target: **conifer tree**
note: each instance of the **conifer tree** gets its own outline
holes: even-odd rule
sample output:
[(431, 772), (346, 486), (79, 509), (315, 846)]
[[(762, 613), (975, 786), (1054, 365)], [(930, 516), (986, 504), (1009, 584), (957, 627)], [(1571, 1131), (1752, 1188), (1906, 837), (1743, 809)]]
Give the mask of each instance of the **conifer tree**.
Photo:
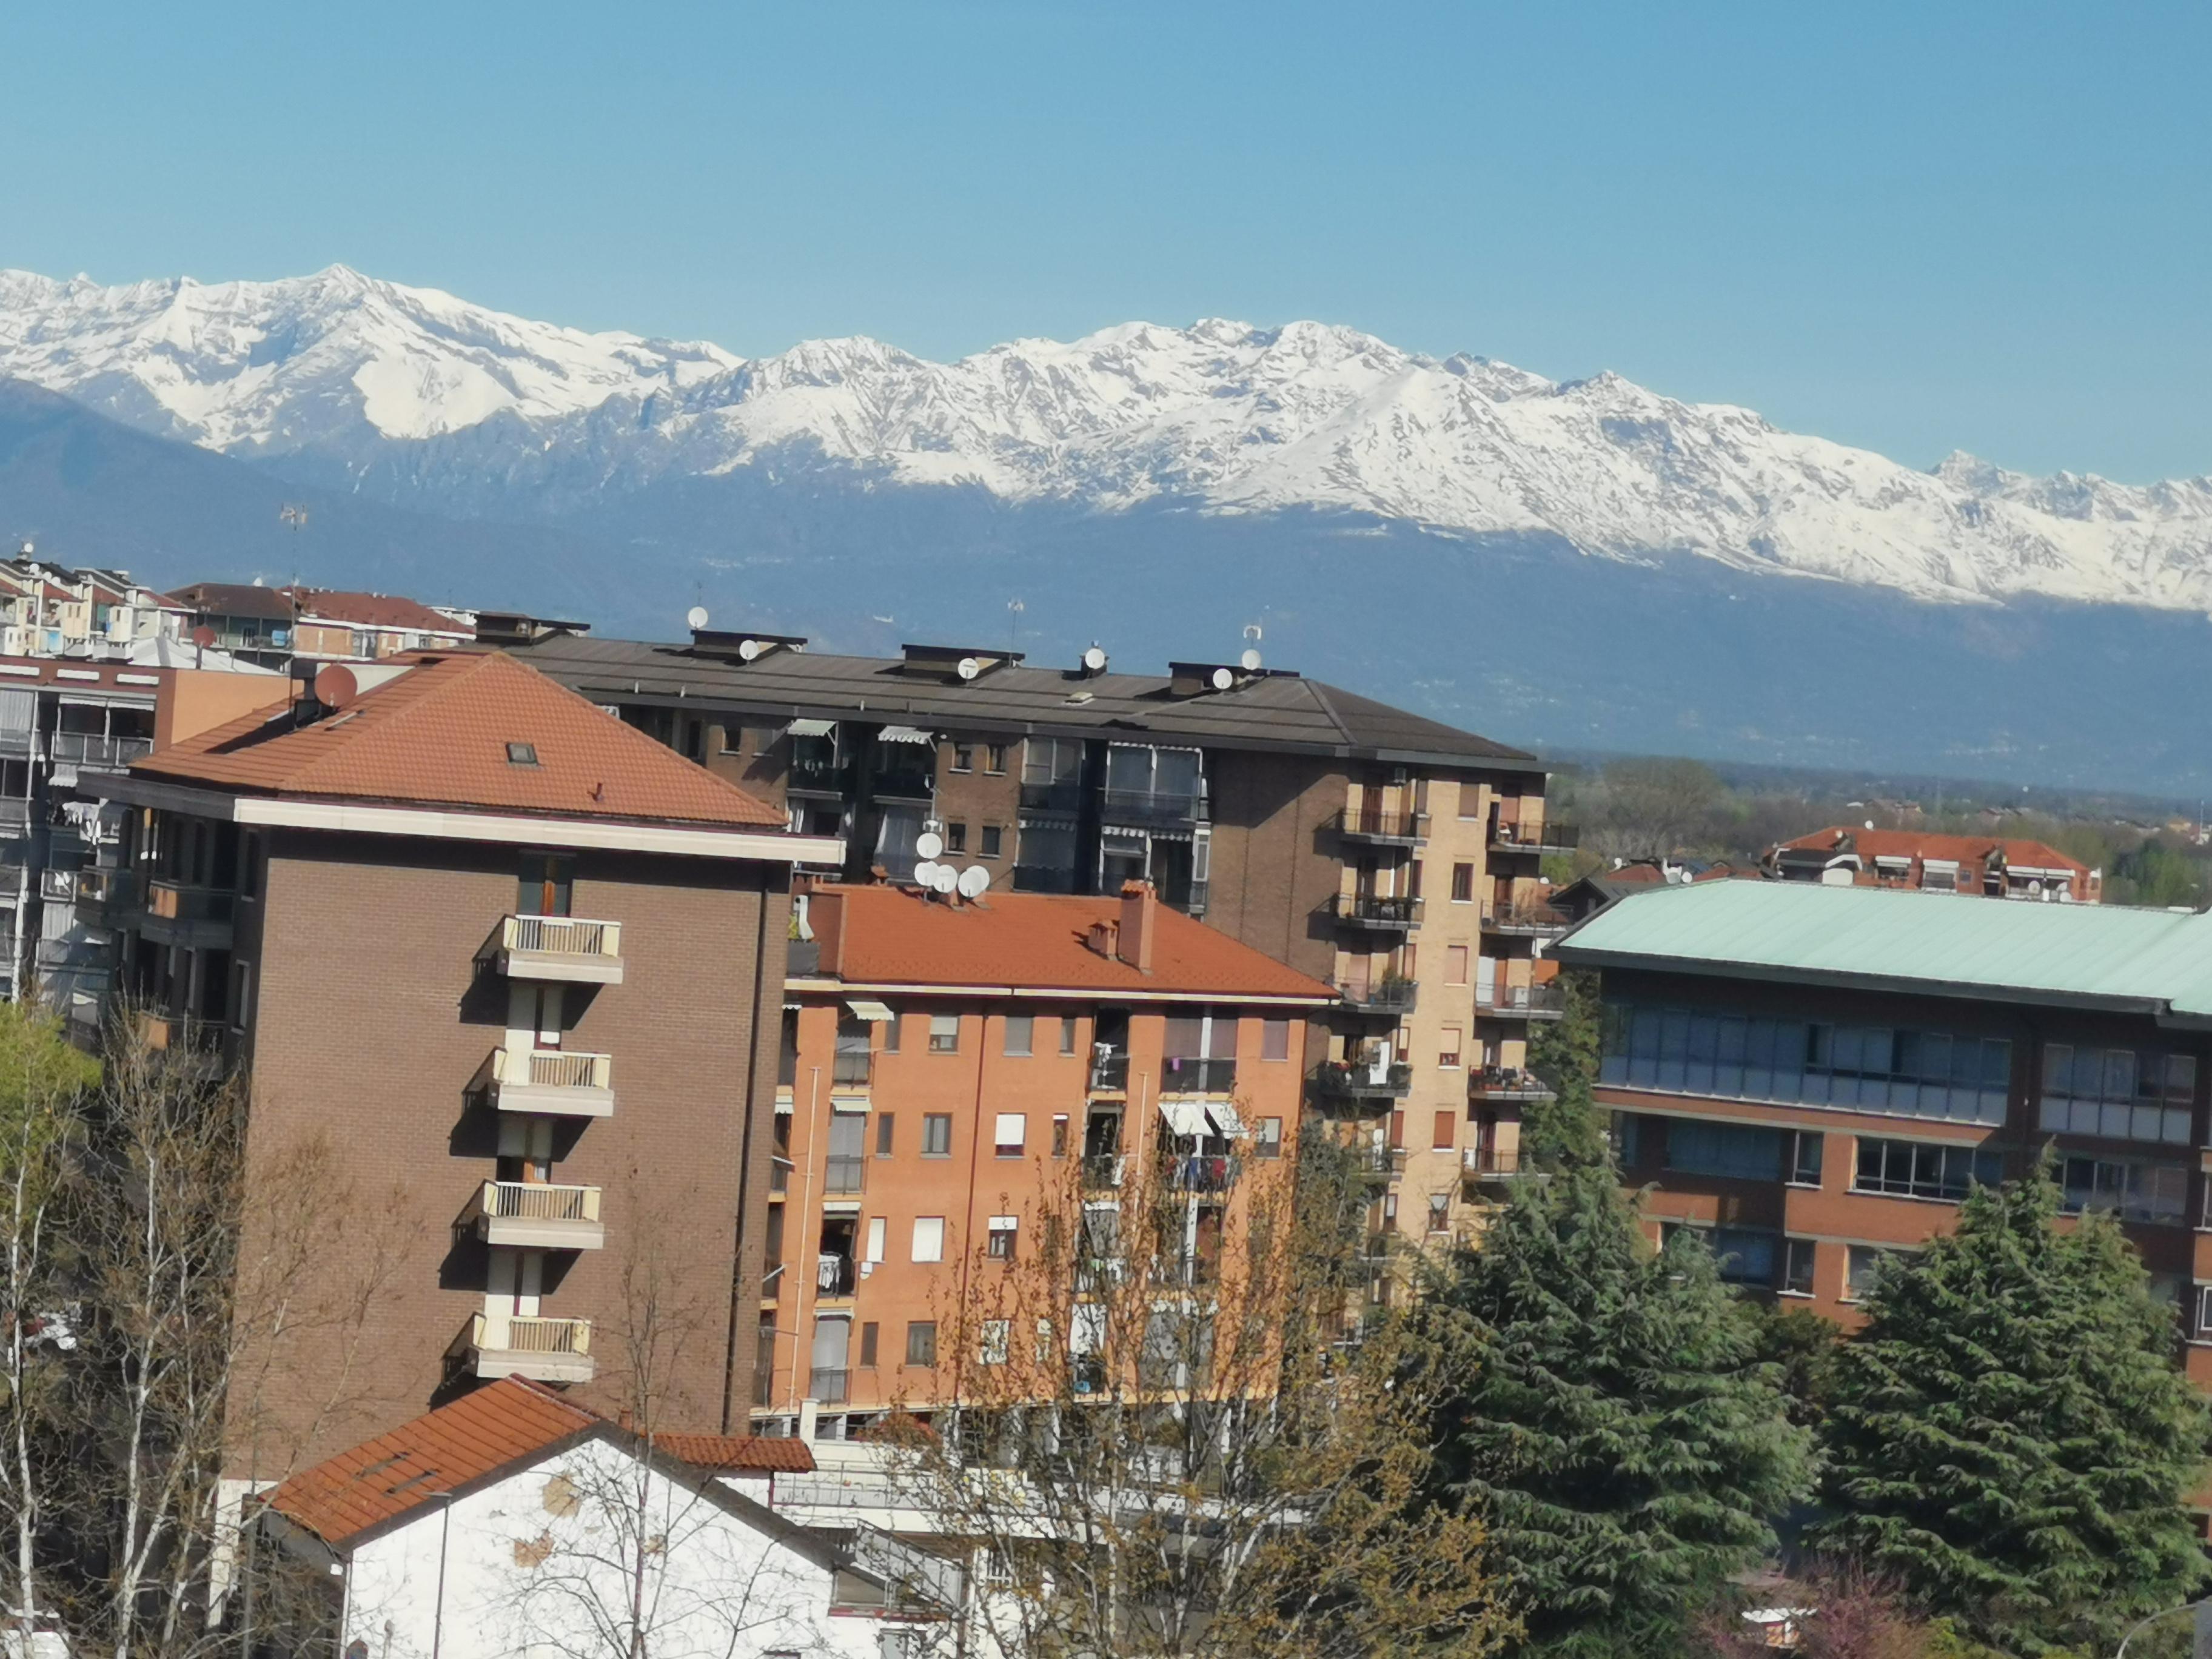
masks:
[(2027, 1656), (2109, 1637), (2131, 1618), (2186, 1599), (2206, 1577), (2183, 1501), (2203, 1472), (2208, 1423), (2204, 1404), (2174, 1364), (2174, 1316), (2149, 1295), (2146, 1273), (2112, 1220), (2091, 1215), (2069, 1231), (2053, 1225), (2059, 1200), (2046, 1167), (2002, 1191), (1978, 1187), (1965, 1201), (1958, 1231), (1916, 1255), (1885, 1262), (1866, 1300), (1870, 1323), (1844, 1348), (1832, 1386), (1825, 1495), (1838, 1513), (1820, 1530), (1823, 1542), (1901, 1582), (1920, 1601), (2002, 1648)]
[(1540, 1170), (1602, 1166), (1610, 1157), (1606, 1122), (1592, 1096), (1602, 1044), (1602, 1014), (1597, 975), (1571, 969), (1554, 981), (1565, 1002), (1561, 1019), (1536, 1024), (1528, 1046), (1528, 1066), (1553, 1093), (1552, 1099), (1531, 1103), (1522, 1114), (1521, 1144), (1522, 1160)]

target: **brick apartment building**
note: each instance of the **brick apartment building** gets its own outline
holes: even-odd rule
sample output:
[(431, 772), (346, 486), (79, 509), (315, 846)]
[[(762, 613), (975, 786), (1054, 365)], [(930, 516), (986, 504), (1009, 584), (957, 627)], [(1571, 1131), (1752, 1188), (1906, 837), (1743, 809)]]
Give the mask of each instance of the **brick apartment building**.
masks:
[(1766, 872), (1778, 879), (1831, 884), (1896, 887), (1982, 896), (2074, 902), (2101, 902), (2103, 874), (2036, 840), (1832, 825), (1771, 848), (1764, 862)]
[(1173, 1211), (1172, 1287), (1209, 1284), (1249, 1161), (1295, 1158), (1308, 1047), (1336, 999), (1331, 988), (1165, 907), (1145, 883), (1114, 898), (991, 893), (977, 902), (939, 900), (902, 887), (823, 884), (802, 896), (811, 943), (794, 946), (787, 1000), (769, 1236), (769, 1277), (759, 1307), (756, 1420), (786, 1433), (820, 1407), (819, 1435), (835, 1441), (895, 1402), (925, 1412), (945, 1398), (956, 1357), (939, 1330), (947, 1308), (1036, 1251), (1040, 1218), (1080, 1204), (1086, 1237), (1121, 1227), (1124, 1200), (1140, 1191)]
[(207, 644), (258, 664), (281, 670), (298, 657), (321, 661), (379, 661), (422, 649), (446, 649), (475, 642), (476, 627), (466, 613), (448, 613), (403, 596), (292, 586), (202, 582), (179, 590), (173, 599), (185, 610), (189, 634), (204, 629)]
[(122, 975), (157, 1047), (234, 1061), (252, 1084), (248, 1183), (270, 1182), (290, 1151), (319, 1133), (338, 1149), (347, 1186), (377, 1194), (397, 1185), (392, 1236), (421, 1237), (362, 1318), (377, 1401), (321, 1422), (311, 1437), (297, 1422), (321, 1378), (286, 1384), (274, 1407), (309, 1459), (410, 1418), (444, 1390), (507, 1375), (586, 1386), (640, 1310), (624, 1273), (659, 1273), (659, 1306), (696, 1319), (658, 1403), (671, 1419), (705, 1428), (746, 1409), (757, 1326), (750, 1309), (769, 1181), (775, 1054), (793, 861), (836, 860), (836, 842), (788, 835), (783, 814), (665, 750), (507, 656), (471, 651), (323, 673), (324, 696), (265, 708), (170, 744), (88, 787), (129, 809), (127, 868), (138, 899), (123, 917)]
[(1524, 1069), (1529, 1023), (1557, 1016), (1538, 955), (1565, 920), (1540, 902), (1540, 857), (1573, 841), (1545, 811), (1543, 769), (1534, 757), (1295, 673), (1234, 664), (1175, 663), (1165, 676), (1110, 672), (1097, 649), (1067, 668), (1034, 665), (1007, 650), (915, 645), (888, 659), (812, 653), (796, 637), (697, 630), (686, 646), (591, 638), (574, 627), (502, 617), (494, 634), (546, 673), (786, 812), (794, 831), (844, 838), (846, 880), (910, 874), (923, 833), (940, 836), (945, 858), (992, 870), (997, 890), (1113, 896), (1128, 879), (1151, 880), (1164, 902), (1339, 991), (1326, 1054), (1316, 1054), (1311, 1100), (1331, 1116), (1355, 1120), (1389, 1165), (1376, 1220), (1417, 1240), (1460, 1227), (1516, 1157), (1520, 1107), (1539, 1092)]
[(2069, 1210), (2112, 1209), (2184, 1321), (2191, 1376), (2212, 1386), (2212, 1179), (2203, 1166), (2212, 1139), (2212, 915), (2074, 904), (1957, 904), (1925, 893), (1778, 882), (1723, 881), (1657, 887), (1622, 899), (1577, 927), (1556, 949), (1564, 963), (1602, 970), (1607, 1027), (1597, 1098), (1615, 1114), (1625, 1181), (1648, 1190), (1654, 1224), (1707, 1229), (1727, 1278), (1854, 1323), (1856, 1295), (1883, 1251), (1913, 1249), (1952, 1226), (1969, 1184), (2018, 1176), (2051, 1144)]

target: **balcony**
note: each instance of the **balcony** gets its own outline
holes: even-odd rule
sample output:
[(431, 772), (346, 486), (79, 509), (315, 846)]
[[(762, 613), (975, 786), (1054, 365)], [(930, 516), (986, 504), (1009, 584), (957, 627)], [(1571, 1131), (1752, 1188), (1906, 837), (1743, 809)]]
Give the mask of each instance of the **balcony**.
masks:
[(871, 776), (870, 790), (874, 798), (927, 802), (934, 798), (935, 748), (899, 743), (886, 747), (894, 753), (881, 755)]
[(605, 1232), (600, 1218), (599, 1188), (488, 1180), (471, 1200), (463, 1219), (488, 1244), (529, 1249), (593, 1249), (604, 1246)]
[(1347, 926), (1402, 933), (1419, 925), (1423, 913), (1423, 902), (1415, 896), (1339, 894), (1333, 900), (1333, 914), (1337, 921)]
[(152, 739), (143, 737), (57, 732), (46, 738), (48, 755), (56, 766), (72, 765), (94, 770), (121, 770), (153, 750)]
[(1530, 1072), (1510, 1068), (1486, 1067), (1470, 1073), (1468, 1089), (1471, 1098), (1495, 1102), (1523, 1102), (1552, 1099), (1553, 1092)]
[(1554, 937), (1565, 932), (1569, 923), (1564, 914), (1549, 906), (1538, 904), (1502, 905), (1486, 901), (1481, 909), (1481, 927), (1485, 932), (1502, 936), (1540, 939)]
[(1553, 1020), (1562, 1018), (1565, 1011), (1565, 990), (1555, 985), (1534, 986), (1497, 986), (1478, 989), (1476, 1008), (1478, 1014), (1486, 1018)]
[(1083, 1187), (1085, 1191), (1118, 1189), (1124, 1184), (1129, 1158), (1125, 1153), (1088, 1154), (1082, 1159), (1080, 1174)]
[(1410, 1093), (1413, 1068), (1407, 1062), (1387, 1063), (1375, 1058), (1322, 1062), (1310, 1075), (1312, 1091), (1317, 1100), (1352, 1103), (1402, 1099)]
[(1373, 1179), (1389, 1179), (1403, 1174), (1407, 1160), (1405, 1148), (1370, 1146), (1359, 1150), (1358, 1166), (1364, 1174)]
[(1548, 822), (1534, 827), (1509, 823), (1498, 824), (1492, 827), (1489, 845), (1492, 852), (1538, 854), (1572, 852), (1579, 847), (1579, 827), (1570, 823)]
[(484, 1094), (495, 1109), (586, 1118), (609, 1117), (614, 1110), (611, 1055), (560, 1049), (513, 1050), (502, 1048), (492, 1050), (471, 1088)]
[(1234, 1092), (1237, 1063), (1231, 1059), (1204, 1059), (1186, 1057), (1164, 1059), (1159, 1092), (1163, 1097), (1197, 1094), (1227, 1094)]
[(1370, 983), (1340, 988), (1340, 993), (1347, 1008), (1362, 1014), (1400, 1018), (1414, 1012), (1418, 1000), (1418, 982), (1410, 979), (1389, 978)]
[(160, 945), (226, 950), (231, 947), (236, 895), (233, 890), (157, 878), (146, 884), (146, 906), (140, 915), (139, 931), (146, 939)]
[(816, 1288), (817, 1298), (846, 1298), (854, 1295), (857, 1280), (856, 1265), (852, 1256), (842, 1253), (825, 1251), (817, 1255), (816, 1272)]
[(1415, 847), (1428, 839), (1429, 817), (1425, 812), (1383, 811), (1376, 806), (1347, 807), (1332, 821), (1332, 827), (1341, 839), (1365, 845), (1395, 847)]
[(1462, 1156), (1462, 1176), (1467, 1182), (1481, 1184), (1538, 1177), (1538, 1172), (1533, 1164), (1524, 1163), (1520, 1149), (1474, 1146), (1463, 1149)]
[(1241, 1159), (1231, 1156), (1199, 1154), (1164, 1158), (1162, 1173), (1168, 1188), (1179, 1193), (1225, 1194), (1233, 1187), (1241, 1173)]
[(787, 793), (848, 797), (852, 792), (854, 769), (850, 762), (793, 756), (787, 776)]
[(1205, 820), (1206, 798), (1204, 793), (1109, 788), (1102, 791), (1101, 816), (1103, 822), (1133, 826), (1186, 827)]
[(1094, 1057), (1091, 1071), (1088, 1091), (1093, 1094), (1126, 1094), (1127, 1087), (1129, 1060), (1126, 1053)]
[(1018, 805), (1024, 810), (1070, 816), (1078, 815), (1085, 805), (1085, 790), (1079, 781), (1062, 780), (1053, 781), (1036, 782), (1024, 781), (1019, 786)]
[(519, 1315), (477, 1313), (448, 1348), (448, 1358), (463, 1370), (485, 1381), (512, 1375), (551, 1383), (578, 1383), (591, 1381), (594, 1367), (590, 1351), (591, 1322)]
[(863, 1192), (867, 1159), (864, 1156), (854, 1154), (830, 1154), (824, 1159), (824, 1195), (832, 1197), (857, 1195)]
[(146, 1049), (161, 1054), (171, 1066), (182, 1067), (204, 1077), (218, 1076), (226, 1066), (228, 1029), (220, 1022), (143, 1011), (137, 1016), (138, 1038)]
[(541, 915), (507, 915), (497, 924), (477, 953), (477, 961), (493, 963), (496, 971), (514, 978), (558, 982), (619, 984), (623, 981), (623, 965), (620, 952), (620, 923)]

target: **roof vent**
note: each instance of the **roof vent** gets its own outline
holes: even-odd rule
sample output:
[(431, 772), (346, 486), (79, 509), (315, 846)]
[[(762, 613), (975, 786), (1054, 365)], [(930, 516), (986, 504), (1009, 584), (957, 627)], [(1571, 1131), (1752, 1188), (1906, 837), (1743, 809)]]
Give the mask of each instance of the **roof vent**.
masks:
[(952, 684), (972, 682), (1005, 666), (1019, 664), (1024, 659), (1020, 652), (988, 648), (905, 643), (902, 647), (902, 672), (910, 675), (926, 677)]
[(578, 635), (589, 632), (590, 623), (534, 617), (519, 612), (479, 611), (475, 619), (475, 637), (478, 643), (501, 645), (529, 644), (550, 637)]
[(696, 626), (691, 631), (693, 654), (727, 661), (749, 664), (781, 651), (802, 652), (808, 642), (807, 636), (778, 635), (755, 630), (720, 630)]

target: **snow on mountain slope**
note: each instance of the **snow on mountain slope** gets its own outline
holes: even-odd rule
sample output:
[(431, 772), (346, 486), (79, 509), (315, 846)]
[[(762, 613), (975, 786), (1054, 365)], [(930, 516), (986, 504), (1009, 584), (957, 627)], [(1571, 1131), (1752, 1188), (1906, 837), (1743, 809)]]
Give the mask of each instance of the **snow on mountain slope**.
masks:
[(1482, 358), (1417, 356), (1350, 329), (1304, 322), (1270, 330), (1214, 319), (1182, 329), (1131, 323), (1068, 343), (1022, 339), (944, 365), (866, 338), (821, 340), (750, 362), (711, 347), (559, 329), (333, 268), (306, 279), (205, 287), (181, 280), (114, 288), (0, 273), (0, 368), (135, 424), (237, 455), (318, 464), (418, 509), (469, 511), (495, 494), (503, 509), (553, 517), (660, 483), (804, 460), (911, 485), (977, 485), (1010, 501), (1057, 500), (1109, 511), (1164, 499), (1225, 514), (1312, 507), (1358, 511), (1457, 535), (1555, 536), (1590, 556), (1639, 562), (1680, 554), (1951, 599), (2027, 593), (2212, 610), (2212, 478), (2133, 488), (2093, 477), (2027, 478), (1957, 455), (1924, 473), (1868, 452), (1778, 430), (1749, 410), (1670, 400), (1611, 374), (1563, 384)]

